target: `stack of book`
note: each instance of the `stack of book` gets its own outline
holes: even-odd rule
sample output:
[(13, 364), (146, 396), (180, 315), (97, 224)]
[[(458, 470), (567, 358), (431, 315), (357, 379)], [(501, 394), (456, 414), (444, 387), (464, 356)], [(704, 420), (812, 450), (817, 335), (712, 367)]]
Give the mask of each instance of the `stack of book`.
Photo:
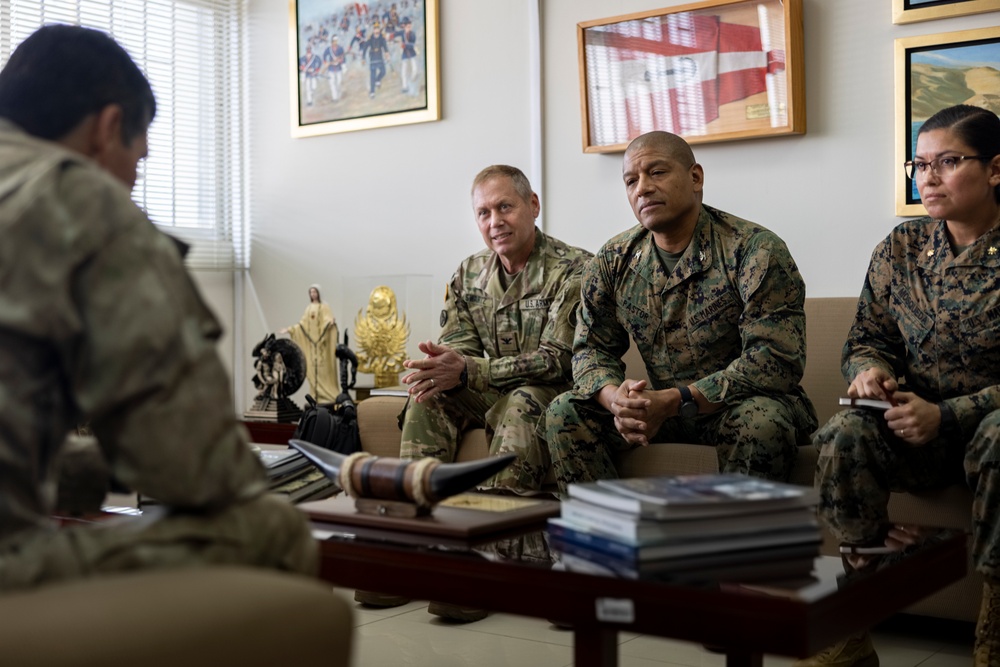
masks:
[(815, 489), (733, 474), (719, 474), (606, 480), (568, 485), (568, 498), (562, 502), (560, 517), (548, 520), (550, 546), (556, 551), (567, 569), (622, 577), (744, 581), (799, 578), (810, 575), (822, 538), (814, 512), (819, 497)]
[(281, 449), (279, 450), (260, 450), (259, 455), (267, 473), (270, 491), (284, 495), (292, 502), (296, 503), (327, 498), (338, 491), (338, 487), (296, 449)]

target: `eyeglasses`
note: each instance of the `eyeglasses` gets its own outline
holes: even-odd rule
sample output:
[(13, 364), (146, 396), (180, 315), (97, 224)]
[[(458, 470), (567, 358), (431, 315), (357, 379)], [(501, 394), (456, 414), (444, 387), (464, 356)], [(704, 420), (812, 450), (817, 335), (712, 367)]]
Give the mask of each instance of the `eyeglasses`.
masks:
[(915, 175), (925, 177), (931, 171), (938, 175), (950, 175), (956, 170), (961, 162), (967, 160), (973, 160), (988, 161), (993, 158), (982, 156), (944, 156), (928, 161), (909, 161), (904, 163), (904, 169), (907, 177), (913, 179)]

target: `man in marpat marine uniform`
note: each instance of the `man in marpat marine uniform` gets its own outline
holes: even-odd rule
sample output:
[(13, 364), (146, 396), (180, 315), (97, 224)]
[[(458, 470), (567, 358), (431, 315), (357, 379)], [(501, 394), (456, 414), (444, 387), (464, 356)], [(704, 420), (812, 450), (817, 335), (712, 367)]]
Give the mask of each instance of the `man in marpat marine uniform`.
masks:
[[(805, 363), (804, 284), (784, 242), (766, 228), (702, 204), (704, 173), (685, 140), (667, 132), (652, 132), (636, 138), (625, 151), (623, 173), (626, 192), (639, 225), (609, 240), (584, 270), (580, 314), (573, 354), (574, 391), (558, 396), (549, 406), (542, 423), (557, 482), (563, 492), (570, 483), (617, 476), (612, 452), (664, 441), (703, 443), (716, 447), (720, 470), (779, 480), (787, 480), (798, 449), (817, 425), (814, 409), (799, 384)], [(623, 358), (632, 338), (644, 360), (650, 381), (626, 379)]]

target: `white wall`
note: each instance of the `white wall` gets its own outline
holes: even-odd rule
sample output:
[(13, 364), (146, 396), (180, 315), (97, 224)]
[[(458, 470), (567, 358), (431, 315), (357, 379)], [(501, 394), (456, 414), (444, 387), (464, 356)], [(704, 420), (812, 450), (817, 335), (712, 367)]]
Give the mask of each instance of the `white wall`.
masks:
[[(529, 21), (536, 0), (441, 0), (442, 121), (302, 139), (290, 139), (289, 18), (286, 0), (250, 0), (251, 195), (254, 231), (251, 280), (270, 331), (297, 322), (307, 302), (306, 285), (319, 281), (343, 331), (365, 305), (358, 286), (371, 276), (371, 288), (386, 276), (424, 276), (415, 284), (430, 284), (428, 296), (406, 313), (412, 321), (411, 354), (418, 340), (435, 337), (444, 284), (461, 259), (482, 246), (471, 212), (468, 186), (478, 169), (494, 162), (518, 165), (531, 175)], [(899, 220), (893, 214), (893, 90), (893, 39), (900, 37), (994, 25), (997, 13), (900, 26), (891, 25), (889, 0), (804, 0), (807, 135), (695, 146), (695, 151), (707, 174), (706, 203), (767, 225), (786, 240), (804, 275), (810, 297), (858, 294), (871, 249)], [(544, 191), (540, 191), (545, 229), (566, 241), (593, 250), (613, 234), (634, 224), (620, 180), (621, 154), (582, 154), (576, 22), (684, 3), (673, 0), (539, 0), (542, 22)], [(249, 296), (246, 305), (248, 350), (233, 353), (249, 367), (249, 349), (266, 331)], [(232, 309), (218, 280), (209, 296), (218, 309)]]

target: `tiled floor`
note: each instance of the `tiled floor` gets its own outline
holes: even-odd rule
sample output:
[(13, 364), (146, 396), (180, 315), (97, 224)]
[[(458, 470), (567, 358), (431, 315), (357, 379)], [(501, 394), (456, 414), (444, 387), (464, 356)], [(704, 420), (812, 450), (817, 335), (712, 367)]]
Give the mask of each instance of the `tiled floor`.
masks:
[[(543, 620), (500, 614), (495, 614), (475, 623), (455, 625), (428, 614), (426, 602), (413, 602), (404, 606), (388, 609), (368, 609), (355, 604), (355, 632), (354, 667), (406, 666), (413, 667), (562, 667), (572, 665), (572, 634), (555, 628)], [(973, 625), (901, 615), (878, 627), (873, 634), (882, 667), (967, 667), (971, 662)], [(620, 633), (619, 663), (620, 667), (654, 667), (666, 665), (701, 667), (724, 666), (724, 657), (707, 651), (698, 645), (627, 633)], [(784, 667), (793, 661), (786, 658), (766, 656), (764, 662), (766, 667)], [(353, 591), (337, 590), (341, 594), (353, 601)]]

